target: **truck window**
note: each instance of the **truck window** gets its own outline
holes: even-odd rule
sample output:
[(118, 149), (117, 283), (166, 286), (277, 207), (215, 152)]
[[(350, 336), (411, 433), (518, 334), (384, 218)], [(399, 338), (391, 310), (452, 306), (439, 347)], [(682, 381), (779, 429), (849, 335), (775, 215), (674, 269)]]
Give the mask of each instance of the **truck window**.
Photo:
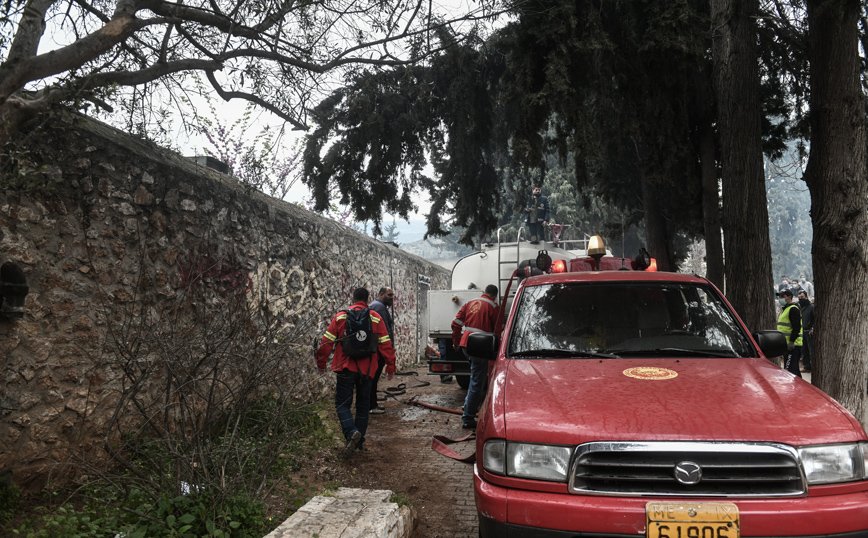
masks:
[(549, 284), (524, 287), (509, 340), (509, 354), (539, 350), (612, 353), (622, 356), (658, 354), (666, 355), (677, 349), (680, 355), (690, 351), (701, 352), (696, 356), (757, 356), (747, 336), (728, 308), (710, 287), (685, 283), (616, 283), (585, 282)]

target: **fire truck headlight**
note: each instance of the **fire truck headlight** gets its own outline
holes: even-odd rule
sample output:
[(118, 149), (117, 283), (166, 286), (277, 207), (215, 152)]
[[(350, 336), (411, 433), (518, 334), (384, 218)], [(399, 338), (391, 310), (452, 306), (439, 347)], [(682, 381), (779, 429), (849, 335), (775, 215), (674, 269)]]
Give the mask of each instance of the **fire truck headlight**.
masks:
[(507, 446), (506, 457), (506, 468), (508, 476), (531, 479), (562, 482), (566, 481), (570, 462), (571, 448), (565, 446), (543, 445), (523, 443), (515, 443), (509, 442)]
[(810, 446), (799, 448), (799, 453), (807, 480), (809, 485), (828, 484), (862, 480), (868, 479), (868, 442), (846, 444)]

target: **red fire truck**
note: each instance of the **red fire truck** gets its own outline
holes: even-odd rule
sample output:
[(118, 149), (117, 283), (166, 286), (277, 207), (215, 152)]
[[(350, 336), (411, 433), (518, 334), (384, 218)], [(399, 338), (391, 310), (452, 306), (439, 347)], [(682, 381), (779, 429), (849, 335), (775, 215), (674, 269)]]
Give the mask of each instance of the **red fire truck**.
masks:
[(519, 284), (501, 336), (473, 334), (467, 347), (471, 354), (493, 360), (488, 394), (479, 412), (474, 487), (481, 537), (708, 538), (787, 537), (868, 538), (868, 436), (856, 419), (829, 396), (768, 360), (786, 351), (784, 336), (776, 331), (750, 331), (714, 284), (698, 276), (650, 271), (647, 253), (628, 260), (597, 254), (547, 266), (543, 257)]

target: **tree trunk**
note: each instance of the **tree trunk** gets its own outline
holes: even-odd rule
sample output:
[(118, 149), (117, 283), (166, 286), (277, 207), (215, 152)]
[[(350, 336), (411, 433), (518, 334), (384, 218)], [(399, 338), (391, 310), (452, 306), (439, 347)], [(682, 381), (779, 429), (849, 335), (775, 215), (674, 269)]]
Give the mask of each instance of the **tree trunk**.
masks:
[(768, 217), (761, 140), (761, 115), (755, 20), (758, 11), (757, 0), (711, 0), (714, 33), (713, 40), (713, 67), (718, 109), (718, 121), (720, 136), (726, 294), (728, 299), (751, 330), (774, 329), (773, 284)]
[(706, 249), (706, 277), (720, 289), (725, 291), (724, 280), (724, 263), (721, 230), (720, 199), (716, 160), (716, 150), (714, 138), (713, 115), (710, 75), (707, 69), (695, 72), (696, 103), (698, 119), (697, 139), (701, 166), (702, 206), (704, 232)]
[(656, 197), (656, 190), (650, 183), (644, 169), (644, 163), (646, 155), (646, 150), (642, 142), (634, 137), (633, 142), (638, 160), (639, 175), (642, 193), (646, 242), (646, 248), (651, 256), (656, 260), (657, 270), (666, 272), (675, 271), (674, 251), (671, 234), (661, 206)]
[(807, 7), (810, 37), (811, 95), (811, 135), (810, 156), (804, 177), (812, 197), (813, 246), (812, 251), (815, 284), (816, 314), (812, 382), (843, 405), (864, 425), (868, 424), (868, 410), (866, 406), (866, 382), (868, 378), (868, 303), (864, 296), (868, 283), (868, 156), (866, 134), (865, 99), (860, 87), (858, 40), (859, 0), (808, 0)]
[(656, 196), (656, 190), (649, 183), (644, 172), (640, 172), (642, 189), (647, 250), (656, 261), (658, 271), (665, 271), (670, 272), (676, 270), (673, 253), (672, 240), (666, 220)]

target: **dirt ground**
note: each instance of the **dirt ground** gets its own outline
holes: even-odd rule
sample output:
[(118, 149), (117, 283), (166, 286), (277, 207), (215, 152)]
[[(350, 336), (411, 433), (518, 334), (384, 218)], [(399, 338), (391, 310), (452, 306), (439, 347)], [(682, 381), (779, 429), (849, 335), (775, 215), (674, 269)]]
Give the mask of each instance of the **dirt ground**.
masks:
[[(477, 517), (473, 495), (472, 466), (447, 458), (431, 449), (432, 435), (442, 435), (454, 439), (465, 437), (469, 431), (461, 429), (461, 416), (405, 404), (412, 397), (431, 405), (457, 410), (461, 408), (466, 394), (454, 380), (447, 384), (441, 383), (438, 377), (426, 375), (427, 366), (404, 370), (418, 375), (397, 376), (390, 382), (383, 378), (379, 386), (381, 398), (386, 388), (406, 384), (406, 393), (388, 397), (381, 403), (387, 411), (381, 415), (373, 415), (367, 433), (366, 452), (355, 454), (347, 459), (335, 458), (334, 479), (343, 486), (373, 489), (389, 489), (409, 499), (416, 511), (419, 521), (419, 536), (426, 538), (476, 538), (478, 534)], [(466, 456), (476, 451), (473, 439), (450, 446), (458, 453)], [(425, 382), (431, 384), (423, 387), (417, 386)]]

